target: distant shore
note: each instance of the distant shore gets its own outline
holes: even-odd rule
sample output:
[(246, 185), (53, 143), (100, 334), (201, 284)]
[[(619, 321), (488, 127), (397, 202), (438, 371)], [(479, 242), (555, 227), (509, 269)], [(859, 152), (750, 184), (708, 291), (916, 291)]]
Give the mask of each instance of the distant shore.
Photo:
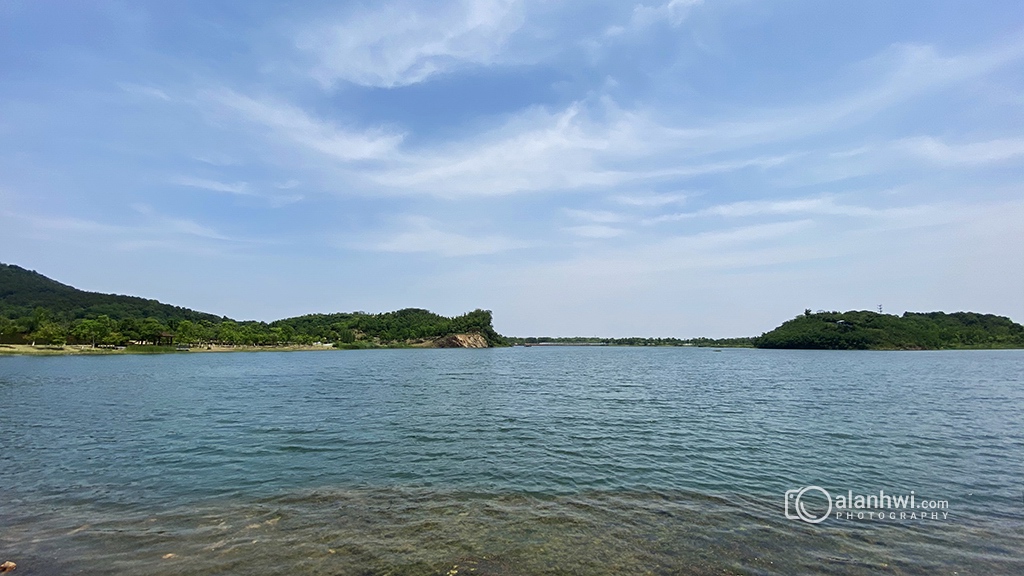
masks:
[(175, 353), (252, 352), (311, 351), (336, 350), (332, 345), (290, 345), (272, 346), (216, 345), (191, 347), (186, 349), (181, 349), (171, 346), (134, 346), (114, 348), (94, 348), (88, 345), (71, 345), (59, 346), (39, 345), (35, 346), (21, 344), (7, 345), (3, 343), (0, 347), (0, 355), (60, 356), (75, 355), (91, 356), (108, 355), (125, 355)]

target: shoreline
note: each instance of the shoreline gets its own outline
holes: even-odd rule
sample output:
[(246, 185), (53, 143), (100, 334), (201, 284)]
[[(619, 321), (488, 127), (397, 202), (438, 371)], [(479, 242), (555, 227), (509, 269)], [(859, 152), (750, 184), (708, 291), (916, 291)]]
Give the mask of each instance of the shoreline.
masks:
[(316, 345), (251, 346), (239, 345), (235, 346), (225, 345), (216, 345), (197, 347), (181, 350), (171, 347), (159, 346), (132, 346), (120, 349), (106, 348), (94, 348), (88, 345), (67, 345), (60, 347), (43, 345), (35, 346), (24, 344), (5, 344), (0, 346), (0, 356), (99, 356), (122, 355), (172, 354), (205, 353), (255, 352), (284, 352), (338, 350), (332, 346)]
[[(88, 345), (66, 345), (62, 347), (46, 345), (0, 344), (0, 357), (27, 356), (97, 356), (214, 353), (329, 351), (390, 349), (440, 349), (448, 346), (437, 346), (435, 342), (420, 341), (398, 345), (342, 346), (326, 345), (300, 345), (296, 344), (272, 346), (228, 345), (213, 345), (178, 349), (166, 346), (131, 346), (119, 349), (109, 348), (93, 348)], [(504, 347), (517, 348), (599, 347), (604, 348), (669, 348), (712, 349), (718, 352), (725, 349), (744, 350), (794, 350), (817, 351), (875, 352), (912, 352), (990, 350), (1022, 350), (1022, 346), (999, 346), (983, 345), (940, 348), (880, 348), (858, 349), (790, 348), (760, 348), (753, 346), (653, 345), (557, 343), (528, 344), (516, 344)], [(473, 346), (454, 346), (454, 348), (477, 348)]]

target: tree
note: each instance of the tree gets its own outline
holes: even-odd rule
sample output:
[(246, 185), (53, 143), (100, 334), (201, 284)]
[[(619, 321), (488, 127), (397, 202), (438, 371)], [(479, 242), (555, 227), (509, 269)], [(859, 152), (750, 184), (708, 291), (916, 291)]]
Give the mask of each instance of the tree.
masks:
[(72, 334), (79, 340), (90, 342), (92, 347), (96, 347), (97, 342), (104, 343), (109, 343), (111, 334), (115, 332), (117, 327), (117, 323), (106, 315), (101, 315), (95, 319), (86, 319), (79, 322), (75, 327)]
[(142, 340), (148, 342), (152, 342), (154, 345), (159, 343), (163, 333), (167, 331), (167, 328), (158, 320), (154, 318), (145, 318), (142, 322), (139, 328), (139, 332)]
[(0, 341), (14, 336), (17, 332), (17, 327), (16, 323), (8, 318), (0, 316)]
[(140, 329), (141, 324), (138, 318), (124, 318), (119, 324), (119, 331), (125, 340), (130, 341), (139, 341), (143, 339)]
[(33, 342), (38, 342), (51, 345), (62, 346), (66, 343), (66, 332), (62, 326), (54, 322), (45, 321), (31, 336)]
[(227, 320), (229, 321), (224, 321), (218, 326), (217, 335), (217, 340), (222, 343), (231, 344), (237, 344), (242, 340), (242, 336), (238, 328), (238, 324), (233, 321)]
[(29, 332), (36, 332), (45, 324), (49, 321), (49, 311), (42, 307), (36, 307), (33, 312), (26, 326)]
[(96, 326), (96, 321), (91, 319), (86, 319), (78, 322), (74, 327), (72, 331), (73, 336), (80, 341), (90, 342), (93, 348), (96, 344), (98, 330)]
[(178, 342), (184, 344), (193, 344), (199, 341), (198, 335), (200, 331), (200, 327), (191, 321), (186, 319), (179, 322), (176, 329), (175, 335)]

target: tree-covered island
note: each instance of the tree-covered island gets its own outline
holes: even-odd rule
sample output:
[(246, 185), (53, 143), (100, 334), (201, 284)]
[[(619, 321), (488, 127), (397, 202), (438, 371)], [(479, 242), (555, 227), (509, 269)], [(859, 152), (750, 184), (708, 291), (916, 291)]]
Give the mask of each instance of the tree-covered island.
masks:
[(1024, 326), (1005, 317), (971, 312), (958, 312), (954, 313), (932, 312), (923, 313), (907, 312), (901, 316), (865, 311), (831, 312), (806, 310), (803, 314), (754, 339), (753, 345), (760, 348), (864, 350), (921, 350), (989, 348), (1024, 348)]

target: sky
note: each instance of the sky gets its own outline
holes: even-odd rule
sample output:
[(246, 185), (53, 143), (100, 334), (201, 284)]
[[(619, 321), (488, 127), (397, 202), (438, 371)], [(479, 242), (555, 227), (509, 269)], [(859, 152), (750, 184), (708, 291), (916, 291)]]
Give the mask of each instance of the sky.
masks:
[(0, 0), (0, 262), (16, 264), (82, 289), (142, 296), (238, 319), (271, 320), (315, 312), (386, 311), (415, 306), (451, 316), (477, 308), (493, 310), (496, 330), (512, 336), (721, 337), (757, 335), (810, 310), (977, 311), (1024, 321), (1024, 2), (750, 0), (297, 2)]

